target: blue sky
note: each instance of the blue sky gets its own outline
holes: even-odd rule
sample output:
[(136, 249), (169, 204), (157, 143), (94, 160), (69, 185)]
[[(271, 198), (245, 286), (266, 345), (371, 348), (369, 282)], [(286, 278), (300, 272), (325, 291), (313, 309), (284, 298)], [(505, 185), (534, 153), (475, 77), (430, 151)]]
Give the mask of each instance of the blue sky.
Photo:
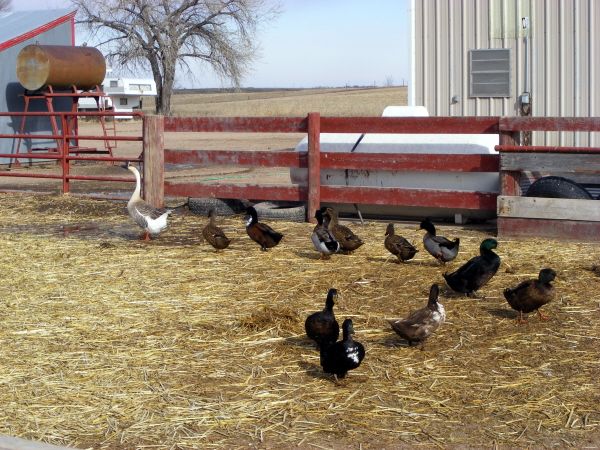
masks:
[[(305, 87), (359, 85), (374, 85), (383, 86), (389, 83), (400, 84), (403, 80), (407, 83), (409, 75), (410, 0), (281, 0), (282, 12), (280, 16), (261, 30), (258, 37), (261, 48), (261, 56), (255, 63), (251, 72), (244, 78), (242, 85), (246, 87)], [(208, 70), (196, 67), (193, 76), (181, 72), (178, 77), (178, 87), (215, 87), (228, 86), (227, 81), (221, 81)], [(14, 10), (43, 9), (69, 6), (69, 0), (13, 0)], [(78, 39), (83, 35), (78, 32)]]

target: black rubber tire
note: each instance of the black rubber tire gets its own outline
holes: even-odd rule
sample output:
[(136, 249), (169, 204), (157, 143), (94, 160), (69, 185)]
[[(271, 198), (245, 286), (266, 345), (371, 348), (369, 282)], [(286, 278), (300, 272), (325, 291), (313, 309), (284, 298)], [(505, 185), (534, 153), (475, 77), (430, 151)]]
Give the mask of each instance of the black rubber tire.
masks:
[(558, 198), (571, 199), (592, 199), (592, 197), (581, 185), (566, 178), (555, 176), (547, 176), (539, 179), (532, 183), (525, 196), (532, 197)]
[(238, 214), (244, 212), (248, 203), (240, 200), (232, 199), (206, 198), (189, 198), (188, 208), (193, 213), (206, 216), (211, 209), (214, 209), (216, 214), (220, 216), (226, 216)]
[(254, 207), (256, 210), (259, 218), (283, 220), (297, 222), (306, 222), (306, 206), (302, 204), (287, 202), (261, 202), (255, 204)]

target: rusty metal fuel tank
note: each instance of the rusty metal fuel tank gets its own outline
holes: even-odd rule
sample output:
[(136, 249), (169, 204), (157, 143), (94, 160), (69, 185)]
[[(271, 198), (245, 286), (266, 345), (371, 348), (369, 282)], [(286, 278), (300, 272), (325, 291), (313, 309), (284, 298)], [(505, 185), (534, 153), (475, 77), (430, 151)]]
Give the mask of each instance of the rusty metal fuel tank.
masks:
[(62, 88), (75, 86), (79, 89), (89, 89), (103, 82), (106, 70), (105, 60), (101, 52), (95, 48), (84, 46), (73, 46), (41, 45), (35, 44), (24, 47), (18, 54), (16, 71), (18, 80), (27, 90), (35, 91), (49, 85), (55, 88)]

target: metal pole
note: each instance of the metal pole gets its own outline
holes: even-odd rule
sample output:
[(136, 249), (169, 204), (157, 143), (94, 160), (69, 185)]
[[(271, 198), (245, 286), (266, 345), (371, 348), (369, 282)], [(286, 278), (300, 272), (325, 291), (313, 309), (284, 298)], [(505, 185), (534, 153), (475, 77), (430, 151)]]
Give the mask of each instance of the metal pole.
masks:
[(69, 153), (69, 141), (67, 137), (69, 133), (67, 126), (67, 121), (66, 114), (61, 114), (61, 129), (62, 135), (61, 144), (61, 148), (59, 148), (62, 157), (61, 161), (62, 169), (62, 194), (68, 194), (70, 190), (70, 184), (69, 175), (70, 169), (69, 165), (70, 163), (68, 159)]

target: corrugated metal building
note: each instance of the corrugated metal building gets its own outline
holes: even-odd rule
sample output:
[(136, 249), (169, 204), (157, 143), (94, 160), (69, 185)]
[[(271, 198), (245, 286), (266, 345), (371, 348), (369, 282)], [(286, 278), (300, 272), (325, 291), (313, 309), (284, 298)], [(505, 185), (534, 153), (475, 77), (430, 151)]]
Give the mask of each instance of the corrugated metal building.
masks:
[[(23, 47), (35, 43), (47, 45), (74, 45), (74, 21), (75, 11), (63, 9), (56, 10), (30, 11), (15, 12), (0, 16), (0, 111), (4, 112), (23, 111), (24, 107), (23, 95), (24, 89), (17, 79), (16, 68), (17, 55)], [(53, 134), (49, 119), (44, 117), (36, 118), (27, 118), (25, 132), (32, 134)], [(13, 134), (18, 132), (21, 122), (21, 117), (0, 117), (0, 134)], [(1, 139), (0, 144), (0, 149), (2, 153), (16, 152), (17, 140)], [(54, 109), (58, 111), (71, 109), (71, 99), (55, 99)], [(41, 101), (31, 103), (30, 111), (48, 111), (45, 103)], [(26, 151), (31, 144), (30, 140), (23, 140), (21, 152)], [(57, 144), (48, 141), (47, 146), (52, 147)], [(7, 159), (0, 159), (0, 163), (8, 163)], [(36, 144), (44, 144), (40, 140), (36, 140)]]
[[(409, 105), (425, 105), (432, 116), (495, 115), (508, 116), (525, 115), (529, 112), (533, 116), (579, 116), (584, 117), (600, 115), (600, 90), (595, 87), (600, 64), (600, 2), (596, 0), (411, 0), (412, 26), (412, 78), (409, 88)], [(532, 145), (600, 145), (599, 133), (534, 133)]]

